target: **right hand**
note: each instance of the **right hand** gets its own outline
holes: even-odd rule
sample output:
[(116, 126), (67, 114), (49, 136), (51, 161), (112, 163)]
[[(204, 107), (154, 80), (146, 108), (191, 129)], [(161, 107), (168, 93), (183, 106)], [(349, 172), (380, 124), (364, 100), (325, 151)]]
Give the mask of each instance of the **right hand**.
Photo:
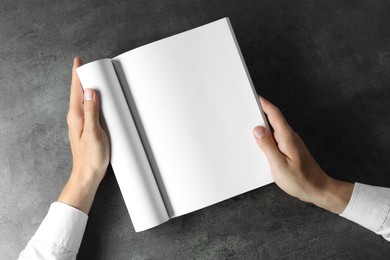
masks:
[(278, 186), (288, 194), (305, 202), (309, 202), (338, 214), (342, 213), (346, 207), (352, 194), (353, 184), (345, 182), (338, 181), (329, 177), (321, 168), (314, 159), (299, 135), (294, 132), (278, 108), (264, 98), (260, 97), (260, 101), (263, 109), (267, 115), (270, 123), (274, 130), (273, 134), (267, 129), (261, 126), (255, 127), (253, 132), (257, 143), (264, 153), (269, 162), (273, 179)]

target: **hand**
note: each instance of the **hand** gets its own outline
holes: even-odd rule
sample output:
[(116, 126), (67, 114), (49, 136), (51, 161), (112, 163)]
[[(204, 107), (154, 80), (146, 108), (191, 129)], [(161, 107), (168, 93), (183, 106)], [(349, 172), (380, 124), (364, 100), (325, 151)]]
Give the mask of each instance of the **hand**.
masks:
[(336, 180), (328, 176), (321, 168), (314, 159), (299, 135), (295, 133), (289, 125), (279, 109), (264, 98), (260, 97), (260, 101), (263, 109), (267, 115), (268, 119), (274, 130), (273, 134), (267, 129), (260, 126), (255, 127), (253, 132), (257, 143), (268, 159), (274, 181), (280, 188), (290, 195), (295, 197), (303, 201), (312, 203), (318, 206), (338, 214), (342, 213), (346, 207), (352, 194), (353, 184)]
[(99, 102), (98, 97), (93, 89), (87, 89), (83, 92), (80, 81), (76, 72), (76, 68), (82, 65), (81, 58), (75, 57), (72, 72), (72, 79), (69, 111), (67, 117), (69, 136), (72, 152), (73, 160), (72, 173), (58, 200), (81, 210), (88, 214), (98, 187), (106, 172), (109, 161), (109, 145), (108, 138), (101, 126), (99, 120)]

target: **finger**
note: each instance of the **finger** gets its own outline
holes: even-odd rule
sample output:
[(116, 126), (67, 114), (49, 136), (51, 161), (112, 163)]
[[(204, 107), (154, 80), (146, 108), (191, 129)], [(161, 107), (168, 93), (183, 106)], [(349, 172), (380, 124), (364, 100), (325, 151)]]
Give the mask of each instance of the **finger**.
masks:
[(277, 146), (280, 152), (289, 159), (293, 158), (297, 151), (297, 140), (298, 142), (297, 136), (294, 131), (291, 127), (287, 122), (285, 118), (279, 109), (269, 101), (262, 97), (260, 97), (260, 101), (264, 111), (267, 115), (269, 121), (274, 130), (274, 137), (276, 141)]
[(264, 127), (260, 126), (258, 126), (254, 128), (253, 132), (256, 142), (267, 158), (269, 162), (271, 167), (276, 164), (281, 164), (279, 163), (283, 162), (284, 158), (283, 154), (279, 151), (277, 144), (276, 144), (270, 131)]
[(84, 131), (92, 132), (97, 131), (100, 129), (99, 118), (99, 105), (98, 98), (95, 91), (92, 89), (86, 89), (84, 92)]
[(72, 132), (80, 136), (83, 128), (83, 92), (79, 78), (77, 74), (76, 68), (82, 65), (82, 61), (79, 57), (75, 57), (74, 59), (72, 71), (72, 81), (71, 86), (70, 97), (68, 117), (68, 123)]
[(260, 102), (263, 109), (266, 114), (271, 125), (275, 132), (276, 133), (278, 132), (284, 135), (285, 134), (289, 135), (292, 131), (292, 129), (288, 123), (279, 109), (279, 108), (274, 105), (269, 101), (262, 97), (260, 97)]
[(70, 109), (74, 110), (74, 112), (81, 114), (82, 114), (83, 110), (82, 108), (83, 100), (83, 92), (82, 88), (76, 69), (80, 66), (82, 65), (82, 61), (79, 57), (75, 57), (74, 60), (72, 71), (71, 95), (70, 98)]

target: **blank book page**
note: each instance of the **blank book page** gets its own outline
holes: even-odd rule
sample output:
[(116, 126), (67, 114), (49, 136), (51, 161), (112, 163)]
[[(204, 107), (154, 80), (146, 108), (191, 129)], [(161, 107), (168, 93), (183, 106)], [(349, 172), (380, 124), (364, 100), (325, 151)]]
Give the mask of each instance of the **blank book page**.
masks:
[(229, 20), (225, 18), (198, 28), (143, 46), (112, 59), (120, 64), (136, 106), (160, 172), (163, 184), (166, 189), (168, 198), (173, 210), (172, 217), (185, 214), (259, 187), (273, 182), (267, 160), (256, 144), (251, 130), (257, 125), (265, 125), (256, 95), (231, 28)]

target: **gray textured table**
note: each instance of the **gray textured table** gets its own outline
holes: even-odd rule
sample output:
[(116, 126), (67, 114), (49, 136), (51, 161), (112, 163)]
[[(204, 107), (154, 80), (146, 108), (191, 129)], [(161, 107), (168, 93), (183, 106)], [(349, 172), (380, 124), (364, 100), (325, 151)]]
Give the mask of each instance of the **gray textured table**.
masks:
[[(388, 1), (163, 1), (71, 1), (67, 3), (3, 0), (0, 9), (0, 142), (0, 259), (14, 259), (32, 235), (45, 215), (50, 203), (56, 199), (71, 170), (71, 154), (67, 134), (66, 116), (68, 104), (71, 65), (73, 57), (78, 54), (87, 61), (114, 56), (136, 47), (226, 16), (230, 17), (257, 91), (277, 104), (285, 114), (291, 124), (305, 141), (317, 160), (330, 175), (340, 179), (390, 187), (390, 5)], [(80, 250), (79, 259), (183, 259), (187, 258), (298, 259), (358, 259), (389, 258), (390, 244), (378, 236), (335, 215), (287, 196), (273, 184), (194, 213), (178, 218), (151, 230), (140, 233), (134, 232), (114, 176), (110, 169), (98, 192)]]

